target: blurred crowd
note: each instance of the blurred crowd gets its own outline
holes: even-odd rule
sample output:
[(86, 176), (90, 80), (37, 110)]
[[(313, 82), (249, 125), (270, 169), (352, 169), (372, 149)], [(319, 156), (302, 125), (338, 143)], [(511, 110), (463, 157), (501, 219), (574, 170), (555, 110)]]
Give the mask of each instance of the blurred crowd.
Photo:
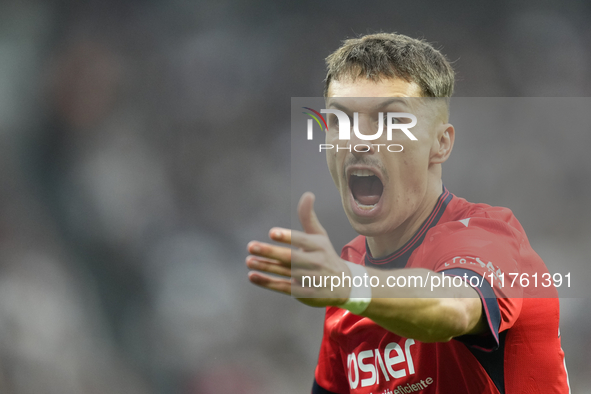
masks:
[[(0, 392), (5, 393), (126, 393), (249, 394), (309, 392), (322, 331), (322, 311), (305, 307), (290, 299), (259, 290), (246, 281), (245, 244), (252, 239), (264, 239), (270, 226), (290, 226), (290, 97), (321, 96), (325, 57), (344, 38), (375, 31), (396, 31), (432, 41), (453, 61), (458, 72), (457, 96), (588, 96), (591, 91), (591, 5), (581, 1), (530, 7), (526, 1), (500, 1), (481, 8), (457, 0), (457, 7), (432, 0), (393, 7), (390, 2), (377, 1), (371, 6), (355, 2), (189, 1), (7, 0), (0, 2)], [(591, 318), (584, 301), (571, 300), (565, 307), (564, 342), (573, 390), (582, 393), (590, 384), (587, 328)], [(549, 256), (560, 251), (588, 262), (589, 223), (579, 218), (575, 226), (546, 227), (532, 219), (532, 233)], [(574, 203), (571, 213), (574, 219), (591, 192), (591, 164), (581, 160), (585, 152), (580, 147), (560, 171), (542, 166), (540, 171), (567, 173), (568, 194), (552, 195)], [(465, 196), (471, 180), (454, 178), (452, 192)], [(590, 128), (577, 133), (589, 143)], [(506, 191), (491, 200), (504, 202)], [(557, 135), (541, 135), (542, 140), (556, 139)], [(494, 137), (483, 140), (494, 147)]]

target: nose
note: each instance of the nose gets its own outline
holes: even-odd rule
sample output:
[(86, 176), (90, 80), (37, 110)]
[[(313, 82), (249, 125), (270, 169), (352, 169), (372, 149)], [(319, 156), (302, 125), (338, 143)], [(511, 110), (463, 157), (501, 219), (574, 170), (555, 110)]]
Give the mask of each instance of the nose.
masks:
[(375, 154), (375, 141), (368, 141), (360, 139), (356, 135), (352, 134), (350, 141), (350, 151), (355, 157), (359, 158), (364, 155), (371, 154)]
[[(358, 158), (363, 155), (375, 153), (377, 144), (381, 138), (378, 137), (383, 133), (384, 126), (381, 122), (381, 133), (379, 125), (373, 125), (377, 122), (373, 122), (368, 115), (357, 115), (357, 112), (354, 117), (353, 126), (351, 132), (350, 147), (351, 145), (351, 153)], [(367, 139), (372, 136), (376, 136), (376, 139)], [(372, 128), (378, 127), (377, 131)], [(360, 138), (360, 134), (364, 138)]]

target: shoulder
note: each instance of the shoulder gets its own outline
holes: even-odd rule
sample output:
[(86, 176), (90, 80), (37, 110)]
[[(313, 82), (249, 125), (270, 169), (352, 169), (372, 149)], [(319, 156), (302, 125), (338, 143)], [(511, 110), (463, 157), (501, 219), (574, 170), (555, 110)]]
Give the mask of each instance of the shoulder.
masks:
[(440, 231), (447, 230), (447, 232), (455, 230), (457, 231), (472, 232), (469, 230), (485, 230), (493, 233), (510, 234), (514, 236), (525, 236), (525, 231), (513, 213), (509, 208), (489, 205), (482, 203), (471, 203), (460, 197), (454, 196), (440, 222), (430, 230)]
[[(467, 268), (478, 267), (477, 271), (483, 268), (482, 273), (499, 270), (505, 272), (522, 272), (547, 271), (543, 262), (533, 250), (521, 225), (510, 209), (503, 207), (496, 207), (484, 204), (473, 204), (459, 198), (456, 206), (452, 205), (447, 217), (442, 220), (428, 231), (422, 244), (412, 255), (409, 263), (410, 267), (419, 264), (424, 267), (437, 271), (451, 268), (458, 264), (466, 264)], [(485, 264), (488, 268), (484, 269)]]
[(459, 256), (502, 257), (502, 260), (518, 260), (522, 247), (529, 244), (522, 227), (517, 220), (510, 209), (503, 207), (497, 207), (484, 204), (475, 204), (454, 196), (441, 220), (427, 232), (421, 245), (413, 254), (413, 260), (439, 262)]

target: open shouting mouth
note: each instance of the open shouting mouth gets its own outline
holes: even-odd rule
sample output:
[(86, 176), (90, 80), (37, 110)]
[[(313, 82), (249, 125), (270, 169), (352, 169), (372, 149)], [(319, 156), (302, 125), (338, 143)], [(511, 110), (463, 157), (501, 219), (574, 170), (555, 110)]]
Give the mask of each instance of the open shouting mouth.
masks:
[(380, 205), (384, 189), (383, 178), (381, 174), (377, 169), (366, 166), (352, 166), (347, 170), (348, 176), (348, 184), (352, 201), (351, 207), (354, 212), (361, 216), (373, 215)]

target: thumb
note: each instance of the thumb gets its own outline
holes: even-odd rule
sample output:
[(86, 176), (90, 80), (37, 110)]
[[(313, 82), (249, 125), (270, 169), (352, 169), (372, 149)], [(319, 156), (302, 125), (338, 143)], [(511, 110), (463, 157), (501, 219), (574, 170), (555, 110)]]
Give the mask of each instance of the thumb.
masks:
[(314, 204), (315, 198), (314, 194), (310, 192), (306, 192), (301, 196), (298, 206), (298, 213), (299, 219), (302, 225), (304, 232), (310, 234), (318, 234), (327, 235), (325, 230), (320, 223), (316, 214), (314, 210)]

